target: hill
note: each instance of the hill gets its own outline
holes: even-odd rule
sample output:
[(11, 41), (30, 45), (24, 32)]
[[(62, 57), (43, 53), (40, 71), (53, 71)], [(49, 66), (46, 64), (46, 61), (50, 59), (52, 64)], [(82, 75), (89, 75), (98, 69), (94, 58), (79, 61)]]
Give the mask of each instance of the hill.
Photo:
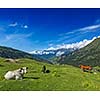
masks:
[[(0, 91), (65, 91), (69, 90), (70, 91), (84, 91), (91, 90), (89, 91), (96, 90), (100, 90), (100, 73), (98, 72), (97, 74), (82, 72), (81, 69), (77, 68), (73, 66), (67, 65), (53, 65), (41, 62), (36, 61), (31, 59), (27, 59), (23, 58), (24, 59), (19, 59), (18, 63), (5, 62), (5, 60), (4, 58), (0, 58)], [(23, 66), (27, 66), (28, 68), (28, 73), (26, 73), (23, 80), (5, 80), (3, 77), (5, 73), (9, 70), (14, 70), (18, 68), (25, 67)], [(45, 74), (41, 72), (42, 67), (44, 64), (49, 71), (50, 69), (50, 73), (45, 73)]]
[(32, 58), (32, 55), (22, 51), (18, 50), (8, 47), (0, 46), (0, 57), (9, 58), (17, 59), (18, 58)]
[(27, 58), (36, 60), (41, 62), (52, 63), (50, 61), (46, 60), (43, 59), (35, 55), (32, 55), (28, 53), (18, 50), (12, 48), (1, 46), (0, 47), (0, 57), (9, 58), (17, 59), (22, 58)]
[(77, 66), (81, 64), (95, 66), (100, 66), (100, 38), (95, 39), (93, 42), (92, 42), (86, 46), (82, 48), (79, 50), (77, 50), (68, 55), (63, 55), (57, 59), (57, 62), (61, 64), (68, 64)]

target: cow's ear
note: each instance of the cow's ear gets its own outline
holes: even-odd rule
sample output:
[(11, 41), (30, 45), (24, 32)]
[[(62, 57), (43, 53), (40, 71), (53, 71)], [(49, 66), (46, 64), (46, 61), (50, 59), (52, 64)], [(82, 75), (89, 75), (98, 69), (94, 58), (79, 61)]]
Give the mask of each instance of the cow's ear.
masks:
[(22, 70), (23, 70), (23, 68), (19, 68)]

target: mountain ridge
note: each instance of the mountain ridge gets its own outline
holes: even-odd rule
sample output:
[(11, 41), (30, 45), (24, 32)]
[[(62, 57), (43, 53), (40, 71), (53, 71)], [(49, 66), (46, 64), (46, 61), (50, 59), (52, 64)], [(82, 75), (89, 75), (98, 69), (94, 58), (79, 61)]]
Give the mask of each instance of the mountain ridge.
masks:
[(79, 50), (77, 50), (67, 55), (64, 55), (60, 56), (57, 60), (59, 60), (57, 62), (61, 64), (67, 64), (71, 65), (78, 66), (81, 64), (86, 65), (96, 66), (100, 66), (100, 58), (99, 60), (100, 56), (100, 38), (95, 39), (93, 42), (92, 42), (86, 46), (82, 48)]
[(38, 50), (33, 52), (33, 55), (35, 55), (44, 59), (46, 59), (51, 60), (52, 58), (61, 56), (63, 54), (68, 54), (75, 50), (74, 48), (68, 48), (70, 49), (61, 48), (63, 49), (51, 50), (44, 50), (38, 51)]
[(2, 46), (0, 46), (0, 57), (7, 58), (17, 59), (22, 58), (27, 58), (36, 60), (42, 62), (51, 63), (51, 62), (45, 59), (43, 59), (35, 55), (32, 55), (26, 52), (20, 50), (14, 49), (10, 47)]

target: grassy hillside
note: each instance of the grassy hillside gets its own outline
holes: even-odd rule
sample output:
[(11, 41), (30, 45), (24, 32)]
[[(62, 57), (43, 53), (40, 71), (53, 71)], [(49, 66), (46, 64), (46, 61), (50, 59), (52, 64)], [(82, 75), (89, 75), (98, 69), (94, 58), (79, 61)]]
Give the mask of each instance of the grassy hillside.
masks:
[(81, 64), (89, 65), (94, 66), (100, 66), (100, 38), (98, 38), (91, 43), (85, 47), (68, 55), (63, 55), (59, 58), (57, 59), (60, 64), (68, 64), (77, 66)]
[(11, 58), (15, 59), (22, 58), (27, 58), (32, 59), (42, 62), (52, 63), (51, 62), (45, 59), (43, 59), (35, 55), (32, 55), (28, 53), (18, 50), (12, 48), (1, 46), (0, 47), (0, 57), (7, 58)]
[(0, 57), (9, 58), (15, 58), (13, 59), (20, 58), (32, 58), (32, 55), (29, 54), (25, 52), (11, 48), (2, 46), (0, 46)]
[[(83, 72), (78, 68), (72, 66), (66, 65), (53, 65), (45, 63), (39, 62), (33, 60), (27, 59), (20, 59), (18, 63), (5, 62), (5, 60), (4, 58), (0, 58), (0, 90), (3, 91), (3, 90), (6, 91), (25, 91), (56, 91), (63, 90), (61, 91), (70, 90), (89, 90), (100, 90), (100, 75), (99, 71), (96, 75), (92, 73), (89, 73)], [(28, 66), (29, 67), (28, 72), (25, 76), (23, 80), (5, 80), (3, 77), (5, 73), (9, 70), (13, 70), (17, 68), (24, 67), (24, 66)], [(50, 73), (45, 73), (45, 74), (41, 72), (42, 66), (45, 65), (50, 71)]]

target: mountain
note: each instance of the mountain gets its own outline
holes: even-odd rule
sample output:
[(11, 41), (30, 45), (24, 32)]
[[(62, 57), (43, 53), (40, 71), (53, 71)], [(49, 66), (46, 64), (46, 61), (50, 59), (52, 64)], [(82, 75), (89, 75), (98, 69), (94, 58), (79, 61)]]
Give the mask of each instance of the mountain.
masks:
[(74, 48), (68, 48), (70, 49), (62, 48), (61, 49), (51, 50), (40, 50), (42, 51), (37, 50), (32, 52), (33, 55), (36, 55), (41, 58), (51, 60), (56, 57), (58, 57), (62, 55), (63, 54), (68, 54), (75, 50)]
[(8, 47), (0, 46), (0, 57), (9, 58), (17, 59), (20, 58), (27, 58), (36, 60), (41, 62), (52, 63), (50, 61), (46, 60), (43, 59), (35, 55), (32, 55), (28, 53), (18, 50)]
[(76, 50), (78, 50), (84, 47), (90, 43), (95, 39), (98, 37), (94, 37), (90, 40), (85, 39), (79, 42), (74, 43), (70, 44), (66, 44), (56, 45), (55, 47), (51, 47), (47, 49), (43, 50), (35, 50), (31, 52), (30, 53), (30, 54), (37, 55), (37, 56), (45, 59), (51, 60), (53, 60), (51, 59), (56, 57), (57, 58), (62, 55), (67, 55), (72, 52)]
[(68, 64), (77, 66), (81, 64), (95, 66), (100, 66), (100, 38), (95, 39), (93, 42), (92, 42), (86, 46), (82, 48), (79, 50), (77, 50), (67, 55), (64, 54), (60, 56), (57, 60), (58, 63), (63, 64)]
[(0, 46), (0, 57), (9, 58), (17, 59), (18, 58), (32, 58), (32, 55), (22, 51), (18, 50), (8, 47)]

